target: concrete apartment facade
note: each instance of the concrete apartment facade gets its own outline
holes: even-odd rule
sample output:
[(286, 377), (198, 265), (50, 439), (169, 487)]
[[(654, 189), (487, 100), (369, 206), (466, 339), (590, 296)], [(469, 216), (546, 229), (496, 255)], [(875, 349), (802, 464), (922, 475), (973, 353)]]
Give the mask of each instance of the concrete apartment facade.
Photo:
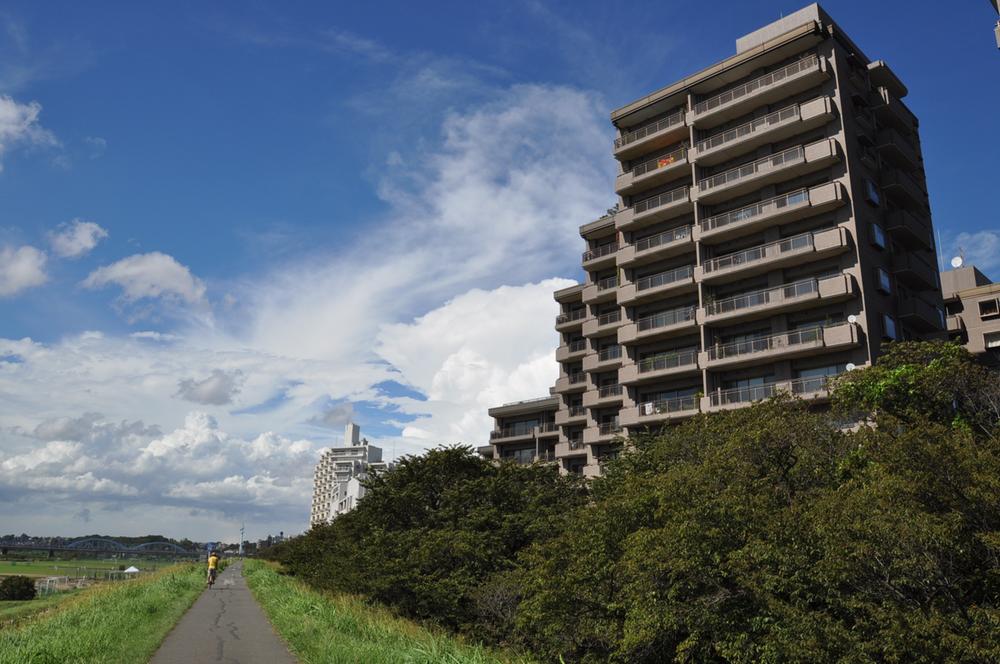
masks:
[(356, 424), (348, 423), (345, 428), (344, 446), (331, 448), (324, 453), (314, 470), (314, 485), (310, 518), (310, 527), (328, 523), (338, 516), (353, 509), (364, 495), (365, 490), (361, 482), (373, 471), (382, 471), (388, 469), (389, 465), (382, 461), (382, 450), (360, 437), (360, 429)]
[[(562, 340), (555, 354), (561, 370), (551, 398), (490, 409), (496, 423), (488, 456), (529, 459), (529, 442), (535, 442), (539, 460), (550, 452), (565, 471), (597, 476), (603, 459), (616, 455), (623, 435), (661, 427), (696, 414), (740, 407), (783, 390), (816, 402), (825, 399), (827, 377), (873, 362), (884, 340), (942, 338), (945, 322), (917, 119), (901, 100), (908, 90), (884, 61), (869, 59), (815, 3), (737, 40), (736, 55), (610, 113), (617, 134), (612, 153), (619, 166), (615, 184), (618, 206), (603, 217), (582, 226), (584, 283), (554, 293), (561, 311), (554, 325)], [(529, 429), (538, 422), (534, 437), (504, 435)]]
[(942, 290), (947, 314), (947, 328), (950, 338), (963, 344), (972, 353), (982, 358), (987, 364), (1000, 365), (1000, 285), (993, 282), (972, 265), (947, 271), (941, 273)]

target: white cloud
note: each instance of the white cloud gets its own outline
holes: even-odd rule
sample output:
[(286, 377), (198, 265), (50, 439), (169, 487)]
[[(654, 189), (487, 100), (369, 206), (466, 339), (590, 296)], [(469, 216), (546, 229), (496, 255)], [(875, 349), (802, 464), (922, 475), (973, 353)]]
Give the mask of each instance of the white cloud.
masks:
[(16, 249), (12, 247), (0, 247), (0, 297), (8, 297), (16, 295), (30, 288), (44, 284), (47, 280), (47, 275), (45, 271), (46, 259), (45, 253), (31, 246), (25, 245)]
[(944, 257), (946, 264), (952, 256), (964, 255), (966, 265), (974, 265), (989, 276), (995, 279), (1000, 271), (1000, 230), (983, 230), (974, 233), (962, 232), (955, 236), (948, 245), (950, 251)]
[(101, 137), (92, 136), (84, 137), (83, 142), (88, 146), (90, 159), (96, 159), (102, 157), (107, 148), (107, 140)]
[(189, 401), (205, 405), (223, 405), (231, 403), (239, 392), (244, 379), (242, 372), (238, 370), (226, 371), (216, 369), (207, 377), (201, 380), (187, 379), (179, 381), (176, 396)]
[(78, 258), (90, 252), (100, 241), (108, 236), (108, 232), (96, 223), (79, 219), (74, 219), (69, 223), (60, 225), (57, 231), (49, 234), (49, 239), (54, 253), (58, 256), (66, 258)]
[(20, 103), (8, 96), (0, 95), (0, 171), (3, 170), (2, 158), (12, 148), (21, 146), (34, 147), (49, 147), (59, 145), (53, 133), (41, 126), (39, 118), (42, 108), (38, 102)]
[(206, 288), (203, 282), (192, 274), (188, 267), (184, 266), (171, 256), (158, 252), (144, 254), (137, 254), (99, 268), (91, 273), (81, 284), (85, 288), (95, 289), (111, 285), (117, 285), (123, 290), (122, 297), (126, 303), (133, 303), (145, 299), (156, 299), (172, 303), (184, 303), (188, 305), (205, 305)]

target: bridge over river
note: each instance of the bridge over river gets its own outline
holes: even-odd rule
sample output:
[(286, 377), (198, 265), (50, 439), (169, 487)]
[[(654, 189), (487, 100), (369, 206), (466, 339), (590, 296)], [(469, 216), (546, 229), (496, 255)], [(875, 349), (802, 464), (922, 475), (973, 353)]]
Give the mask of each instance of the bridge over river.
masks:
[(116, 540), (105, 538), (86, 538), (58, 544), (40, 542), (34, 543), (0, 543), (0, 554), (5, 555), (10, 551), (48, 551), (50, 556), (57, 552), (69, 552), (106, 555), (143, 556), (178, 556), (197, 557), (202, 555), (202, 551), (186, 549), (172, 542), (166, 541), (156, 541), (130, 546)]

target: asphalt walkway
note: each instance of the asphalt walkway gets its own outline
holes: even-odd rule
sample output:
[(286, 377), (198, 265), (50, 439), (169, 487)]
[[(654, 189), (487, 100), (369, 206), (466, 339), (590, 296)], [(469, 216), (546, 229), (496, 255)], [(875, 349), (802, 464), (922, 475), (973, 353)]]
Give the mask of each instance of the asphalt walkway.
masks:
[(213, 588), (204, 592), (169, 634), (152, 659), (150, 664), (297, 664), (296, 660), (275, 632), (248, 588), (242, 575), (242, 563), (238, 562), (229, 566), (219, 575)]

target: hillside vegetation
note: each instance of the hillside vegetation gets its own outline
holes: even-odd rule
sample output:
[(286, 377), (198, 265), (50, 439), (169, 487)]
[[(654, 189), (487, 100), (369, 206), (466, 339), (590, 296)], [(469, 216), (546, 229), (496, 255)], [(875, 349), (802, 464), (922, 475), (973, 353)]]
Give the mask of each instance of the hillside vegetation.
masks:
[(629, 452), (607, 465), (605, 476), (587, 486), (546, 466), (493, 466), (464, 448), (438, 449), (403, 461), (398, 470), (375, 479), (356, 510), (272, 550), (272, 555), (312, 587), (367, 597), (404, 616), (433, 623), (475, 639), (533, 654), (543, 661), (656, 663), (665, 662), (1000, 662), (1000, 388), (997, 375), (973, 363), (962, 348), (941, 342), (892, 344), (877, 366), (853, 371), (834, 385), (833, 408), (823, 413), (785, 397), (730, 412), (700, 416), (658, 434), (631, 439)]

